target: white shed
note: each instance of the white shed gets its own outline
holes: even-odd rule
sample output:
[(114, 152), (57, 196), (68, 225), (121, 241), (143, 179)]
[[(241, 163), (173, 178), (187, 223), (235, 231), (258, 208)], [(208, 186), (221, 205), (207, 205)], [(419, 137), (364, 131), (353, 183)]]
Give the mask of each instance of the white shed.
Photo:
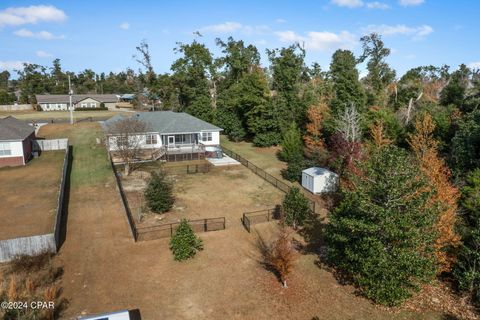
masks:
[(324, 168), (316, 167), (312, 167), (302, 171), (302, 186), (314, 194), (318, 193), (322, 193), (333, 192), (337, 190), (338, 184), (338, 175), (335, 173)]

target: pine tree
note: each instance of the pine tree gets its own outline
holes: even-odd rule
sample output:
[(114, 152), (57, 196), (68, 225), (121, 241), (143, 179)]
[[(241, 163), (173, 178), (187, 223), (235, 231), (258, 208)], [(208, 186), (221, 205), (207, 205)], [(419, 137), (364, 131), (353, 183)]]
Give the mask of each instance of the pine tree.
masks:
[(336, 117), (342, 114), (345, 108), (353, 103), (362, 112), (364, 111), (366, 100), (366, 96), (363, 88), (359, 80), (359, 74), (356, 68), (356, 60), (352, 52), (347, 50), (337, 50), (332, 57), (332, 61), (330, 65), (330, 70), (332, 77), (334, 91), (335, 95), (331, 102), (332, 114)]
[(387, 137), (386, 138), (383, 121), (379, 120), (381, 121), (375, 121), (375, 123), (371, 126), (370, 131), (373, 142), (375, 147), (377, 148), (381, 148), (392, 144), (392, 140)]
[(280, 152), (280, 156), (283, 160), (287, 162), (287, 169), (281, 172), (285, 179), (292, 181), (300, 180), (299, 179), (305, 163), (302, 150), (302, 143), (301, 134), (295, 123), (292, 123), (288, 129), (285, 132), (282, 143), (282, 151)]
[(188, 219), (182, 219), (180, 223), (172, 237), (170, 241), (170, 248), (173, 254), (176, 261), (183, 261), (188, 259), (194, 256), (198, 251), (203, 250), (203, 243), (201, 239), (196, 236), (187, 220)]
[(147, 205), (153, 212), (158, 213), (163, 213), (169, 210), (173, 207), (174, 201), (173, 191), (173, 187), (172, 183), (168, 179), (166, 174), (163, 170), (159, 172), (152, 172), (151, 177), (144, 194), (146, 201)]
[(455, 226), (457, 222), (457, 202), (460, 196), (458, 189), (454, 187), (450, 180), (451, 173), (444, 161), (438, 154), (438, 143), (433, 137), (435, 126), (432, 118), (428, 113), (424, 113), (415, 123), (415, 132), (409, 136), (408, 141), (419, 161), (421, 169), (428, 180), (430, 187), (436, 191), (430, 201), (432, 206), (440, 205), (441, 209), (436, 226), (438, 233), (438, 237), (436, 241), (436, 254), (438, 262), (440, 266), (440, 271), (449, 272), (454, 261), (453, 249), (457, 247), (460, 243), (460, 238), (455, 230)]
[(325, 237), (327, 243), (329, 261), (342, 271), (347, 273), (366, 296), (381, 304), (390, 305), (397, 305), (410, 296), (420, 283), (430, 281), (435, 275), (435, 261), (434, 248), (436, 236), (434, 226), (438, 213), (430, 204), (431, 193), (420, 169), (412, 164), (412, 159), (405, 151), (393, 146), (387, 146), (376, 151), (361, 166), (363, 177), (353, 175), (349, 178), (353, 181), (354, 188), (342, 190), (343, 198), (337, 209), (330, 214)]
[(308, 200), (301, 192), (299, 188), (295, 187), (291, 187), (288, 192), (285, 196), (283, 202), (283, 214), (285, 219), (285, 223), (295, 228), (303, 225), (311, 213)]

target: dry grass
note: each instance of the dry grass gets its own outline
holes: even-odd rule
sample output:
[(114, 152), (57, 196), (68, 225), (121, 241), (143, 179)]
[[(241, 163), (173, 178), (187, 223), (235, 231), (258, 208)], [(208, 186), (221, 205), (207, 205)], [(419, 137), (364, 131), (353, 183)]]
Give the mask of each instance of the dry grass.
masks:
[(48, 151), (41, 154), (39, 158), (31, 160), (26, 166), (22, 166), (5, 168), (0, 168), (0, 193), (2, 196), (2, 204), (0, 207), (0, 218), (2, 222), (0, 225), (0, 239), (6, 239), (51, 233), (53, 229), (55, 213), (65, 151)]
[[(66, 111), (14, 111), (8, 112), (2, 111), (0, 114), (0, 118), (8, 116), (13, 116), (18, 119), (27, 120), (49, 120), (53, 119), (57, 120), (65, 120), (70, 118), (70, 113)], [(109, 111), (103, 110), (101, 111), (88, 111), (74, 112), (74, 119), (77, 120), (83, 119), (91, 117), (98, 118), (108, 118), (113, 116), (117, 114), (131, 114), (123, 111)]]
[[(160, 222), (179, 222), (182, 218), (193, 219), (199, 219), (221, 217), (226, 217), (227, 224), (238, 223), (244, 212), (270, 208), (281, 203), (284, 194), (242, 166), (236, 166), (224, 169), (217, 168), (207, 173), (170, 175), (169, 178), (173, 180), (175, 201), (174, 207), (171, 211), (161, 215), (149, 213), (144, 203), (142, 195), (150, 175), (148, 171), (138, 170), (127, 176), (122, 176), (123, 184), (130, 206), (139, 226), (154, 224)], [(141, 207), (146, 214), (140, 223), (138, 213)]]

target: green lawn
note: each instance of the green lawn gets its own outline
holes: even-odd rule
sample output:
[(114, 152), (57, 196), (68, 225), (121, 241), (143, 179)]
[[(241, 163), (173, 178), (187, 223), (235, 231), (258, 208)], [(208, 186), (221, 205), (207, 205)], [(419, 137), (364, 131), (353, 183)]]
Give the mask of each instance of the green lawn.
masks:
[(278, 159), (277, 154), (281, 147), (275, 147), (263, 148), (255, 147), (252, 143), (248, 142), (233, 142), (229, 140), (226, 136), (222, 135), (221, 138), (221, 145), (228, 149), (232, 150), (245, 158), (257, 166), (263, 169), (272, 175), (282, 180), (281, 171), (282, 169), (286, 168), (286, 164)]
[[(7, 116), (13, 116), (18, 119), (27, 120), (64, 120), (70, 118), (70, 112), (64, 111), (35, 111), (12, 111), (10, 112), (0, 111), (0, 118), (3, 118)], [(113, 116), (117, 114), (128, 114), (127, 112), (121, 111), (108, 111), (102, 110), (100, 111), (82, 111), (74, 112), (74, 119), (78, 120), (87, 118), (91, 117), (98, 118), (108, 118)]]
[(49, 124), (42, 127), (39, 132), (38, 136), (46, 138), (62, 138), (67, 137), (72, 148), (72, 154), (73, 164), (71, 174), (71, 186), (96, 185), (105, 183), (112, 174), (111, 167), (107, 157), (107, 153), (104, 144), (96, 144), (96, 137), (100, 138), (103, 134), (99, 124), (95, 122), (86, 122), (73, 125), (66, 124)]

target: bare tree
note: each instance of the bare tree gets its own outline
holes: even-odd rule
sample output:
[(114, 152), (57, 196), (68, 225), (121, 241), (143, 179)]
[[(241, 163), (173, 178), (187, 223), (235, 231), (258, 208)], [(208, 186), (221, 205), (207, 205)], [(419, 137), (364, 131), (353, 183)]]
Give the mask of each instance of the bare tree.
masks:
[(421, 99), (423, 95), (423, 91), (421, 91), (417, 97), (418, 98), (410, 98), (409, 103), (407, 107), (402, 108), (399, 110), (400, 116), (406, 125), (408, 125), (413, 117), (415, 111), (416, 103)]
[(120, 119), (108, 125), (107, 130), (107, 143), (111, 149), (113, 147), (123, 160), (125, 169), (125, 174), (129, 175), (135, 162), (135, 160), (138, 156), (140, 151), (142, 142), (145, 138), (145, 134), (148, 130), (148, 125), (135, 117), (126, 118)]
[(354, 104), (351, 104), (345, 108), (344, 112), (337, 121), (337, 129), (343, 136), (346, 141), (351, 142), (360, 142), (362, 134), (360, 124), (360, 115), (357, 110)]

